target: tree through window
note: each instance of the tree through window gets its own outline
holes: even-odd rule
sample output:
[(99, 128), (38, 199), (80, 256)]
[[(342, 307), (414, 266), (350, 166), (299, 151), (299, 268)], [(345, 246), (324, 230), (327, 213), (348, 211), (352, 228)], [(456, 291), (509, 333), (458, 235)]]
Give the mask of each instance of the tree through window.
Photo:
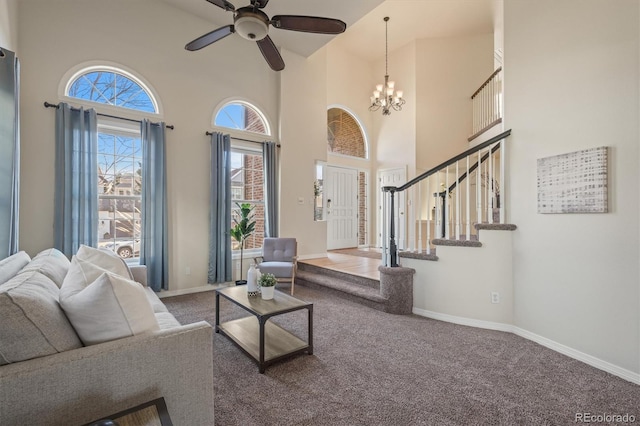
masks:
[[(142, 157), (142, 148), (140, 126), (130, 121), (103, 117), (98, 115), (98, 189), (99, 207), (98, 236), (99, 246), (112, 250), (124, 258), (138, 257), (140, 253), (142, 224), (141, 219)], [(158, 113), (157, 102), (143, 84), (123, 71), (95, 67), (77, 75), (70, 81), (66, 95), (82, 102), (87, 101), (121, 108), (124, 117), (129, 109), (154, 114)]]
[[(232, 211), (232, 217), (238, 217), (237, 203), (250, 203), (254, 208), (253, 213), (256, 224), (255, 231), (251, 238), (246, 240), (244, 250), (261, 249), (264, 237), (265, 215), (264, 185), (265, 181), (263, 155), (259, 144), (248, 146), (244, 143), (241, 147), (232, 136), (231, 171)], [(267, 121), (262, 113), (255, 107), (245, 102), (239, 101), (231, 101), (222, 106), (215, 116), (213, 125), (247, 133), (247, 139), (254, 138), (256, 133), (266, 136), (270, 136), (270, 131)], [(239, 250), (239, 246), (236, 242), (232, 242), (232, 250)]]

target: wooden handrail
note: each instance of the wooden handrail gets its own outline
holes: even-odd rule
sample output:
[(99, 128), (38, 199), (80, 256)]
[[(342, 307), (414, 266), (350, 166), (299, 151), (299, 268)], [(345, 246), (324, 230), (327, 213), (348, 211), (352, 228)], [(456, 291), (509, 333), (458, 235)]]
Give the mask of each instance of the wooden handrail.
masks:
[(502, 72), (502, 67), (498, 67), (483, 84), (475, 91), (471, 97), (471, 99), (474, 99), (477, 94), (497, 75), (501, 70)]
[[(401, 186), (394, 189), (395, 192), (403, 191), (419, 182), (420, 181), (432, 175), (440, 170), (465, 158), (470, 155), (507, 137), (511, 134), (511, 129), (510, 129), (476, 146), (465, 151), (418, 176)], [(388, 189), (392, 187), (384, 187)]]

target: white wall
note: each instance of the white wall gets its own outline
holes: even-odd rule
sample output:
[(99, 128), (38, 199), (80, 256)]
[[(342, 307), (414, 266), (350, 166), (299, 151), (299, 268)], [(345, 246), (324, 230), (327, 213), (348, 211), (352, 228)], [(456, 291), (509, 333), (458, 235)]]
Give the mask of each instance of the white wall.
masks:
[[(437, 318), (441, 315), (473, 320), (475, 324), (485, 322), (507, 329), (513, 320), (513, 298), (511, 258), (512, 232), (481, 230), (480, 235), (481, 247), (473, 248), (465, 247), (437, 246), (438, 261), (429, 261), (401, 258), (402, 266), (415, 269), (414, 286), (414, 312), (420, 314)], [(500, 303), (491, 303), (491, 292), (498, 292), (500, 299)]]
[[(326, 222), (314, 222), (314, 200), (313, 183), (315, 179), (316, 160), (325, 160), (327, 153), (327, 108), (326, 97), (327, 89), (326, 50), (322, 49), (307, 59), (283, 49), (282, 54), (286, 64), (285, 70), (281, 72), (280, 117), (282, 147), (281, 152), (281, 209), (280, 236), (297, 237), (299, 256), (322, 255), (326, 252)], [(301, 197), (303, 204), (298, 203)]]
[(17, 53), (18, 43), (18, 4), (17, 0), (0, 0), (0, 47), (2, 47)]
[[(237, 37), (231, 36), (198, 52), (188, 52), (183, 48), (187, 42), (211, 30), (211, 24), (158, 1), (95, 0), (69, 1), (31, 0), (20, 4), (19, 36), (22, 70), (22, 145), (20, 247), (33, 255), (53, 244), (54, 110), (43, 108), (43, 101), (58, 102), (58, 86), (64, 74), (75, 65), (92, 60), (104, 60), (126, 65), (151, 83), (158, 93), (164, 106), (164, 120), (176, 128), (167, 131), (170, 267), (170, 290), (203, 286), (207, 283), (210, 150), (205, 131), (210, 130), (213, 111), (218, 103), (231, 96), (238, 96), (254, 102), (267, 114), (272, 123), (278, 123), (278, 76), (268, 68), (256, 45)], [(192, 274), (185, 275), (188, 266)]]
[(472, 133), (472, 107), (471, 96), (493, 72), (493, 33), (473, 36), (453, 38), (421, 39), (417, 41), (416, 54), (417, 81), (416, 160), (418, 169), (427, 170), (470, 148), (467, 139)]
[[(513, 259), (515, 326), (638, 374), (640, 370), (639, 183), (640, 179), (639, 148), (639, 3), (634, 0), (607, 2), (596, 0), (523, 0), (504, 2), (505, 82), (505, 127), (514, 130), (507, 144), (510, 170), (508, 210), (511, 222), (519, 226), (514, 234)], [(610, 146), (609, 179), (609, 214), (544, 215), (536, 213), (536, 159), (604, 145)]]

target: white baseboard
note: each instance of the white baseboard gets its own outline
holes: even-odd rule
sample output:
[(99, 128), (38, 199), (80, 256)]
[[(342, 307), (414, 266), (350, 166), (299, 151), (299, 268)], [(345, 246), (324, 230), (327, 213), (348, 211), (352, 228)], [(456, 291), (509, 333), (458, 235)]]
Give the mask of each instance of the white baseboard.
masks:
[(550, 349), (616, 376), (633, 383), (640, 385), (640, 374), (623, 368), (544, 337), (520, 328), (513, 325), (461, 317), (421, 309), (413, 307), (414, 314), (437, 320), (448, 322), (461, 325), (513, 333), (519, 336), (537, 343)]
[(485, 329), (509, 332), (513, 332), (513, 326), (508, 324), (474, 319), (456, 316), (421, 309), (413, 307), (413, 313), (429, 318), (451, 323)]
[(216, 290), (218, 288), (228, 286), (233, 284), (231, 283), (224, 283), (220, 284), (214, 284), (203, 286), (183, 289), (173, 290), (164, 290), (155, 294), (161, 299), (163, 298), (176, 296), (189, 294)]
[(544, 337), (520, 328), (513, 326), (513, 333), (519, 336), (535, 342), (541, 345), (572, 358), (631, 382), (640, 385), (640, 373), (636, 373), (590, 355)]

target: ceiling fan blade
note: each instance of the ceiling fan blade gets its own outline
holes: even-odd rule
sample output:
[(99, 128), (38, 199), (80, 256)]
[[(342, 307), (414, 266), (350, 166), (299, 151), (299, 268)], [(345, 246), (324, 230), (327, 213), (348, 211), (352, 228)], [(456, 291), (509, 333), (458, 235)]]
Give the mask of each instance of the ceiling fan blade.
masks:
[(208, 2), (226, 10), (227, 11), (231, 11), (235, 10), (235, 9), (234, 5), (230, 3), (226, 0), (207, 0)]
[(259, 8), (263, 8), (268, 4), (269, 0), (251, 0), (251, 4), (254, 6), (256, 6)]
[(285, 65), (282, 57), (270, 37), (268, 35), (264, 38), (256, 42), (259, 48), (265, 59), (271, 68), (275, 71), (280, 71), (284, 69)]
[(331, 18), (306, 16), (288, 15), (277, 15), (271, 18), (271, 24), (276, 28), (295, 31), (326, 34), (340, 34), (346, 30), (346, 23), (340, 20)]
[(201, 49), (235, 32), (233, 25), (228, 25), (219, 28), (208, 33), (192, 41), (185, 46), (185, 50), (193, 51)]

